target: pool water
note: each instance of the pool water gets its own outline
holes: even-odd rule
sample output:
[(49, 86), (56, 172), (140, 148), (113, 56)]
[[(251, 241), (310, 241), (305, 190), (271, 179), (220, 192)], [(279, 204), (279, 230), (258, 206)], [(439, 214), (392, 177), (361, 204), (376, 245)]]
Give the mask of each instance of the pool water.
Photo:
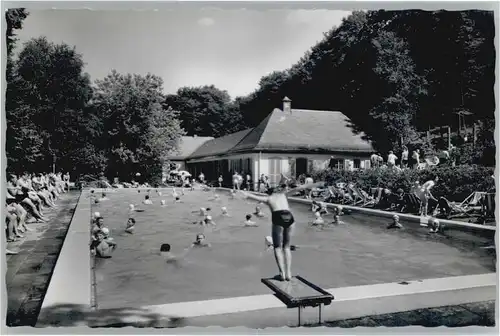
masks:
[[(221, 191), (221, 201), (209, 201), (213, 196), (212, 192), (188, 191), (182, 198), (183, 203), (174, 204), (171, 191), (163, 191), (164, 196), (159, 196), (152, 190), (150, 195), (154, 205), (141, 205), (146, 192), (127, 189), (108, 193), (109, 200), (92, 206), (92, 211), (99, 211), (118, 246), (111, 259), (96, 259), (95, 273), (96, 285), (96, 300), (99, 308), (132, 307), (270, 293), (259, 279), (276, 275), (277, 268), (272, 251), (265, 251), (265, 236), (271, 235), (270, 210), (263, 206), (265, 218), (253, 218), (260, 227), (242, 227), (246, 214), (254, 211), (256, 202), (239, 198), (233, 199)], [(493, 253), (479, 247), (491, 243), (492, 239), (456, 231), (445, 234), (429, 234), (426, 228), (386, 229), (389, 219), (358, 214), (342, 216), (344, 223), (322, 230), (309, 226), (314, 217), (307, 205), (290, 203), (296, 221), (292, 243), (299, 248), (292, 253), (292, 271), (323, 288), (363, 285), (495, 272), (495, 263)], [(159, 253), (161, 243), (171, 244), (173, 255), (181, 255), (199, 233), (205, 234), (210, 247), (191, 249), (178, 264), (166, 263)], [(201, 207), (210, 207), (217, 228), (204, 228), (194, 222), (203, 218), (193, 212)], [(132, 213), (137, 222), (134, 235), (124, 232), (129, 213), (128, 206), (131, 202), (146, 211)], [(231, 217), (221, 217), (221, 206), (226, 206)], [(160, 199), (166, 200), (167, 206), (160, 206)]]

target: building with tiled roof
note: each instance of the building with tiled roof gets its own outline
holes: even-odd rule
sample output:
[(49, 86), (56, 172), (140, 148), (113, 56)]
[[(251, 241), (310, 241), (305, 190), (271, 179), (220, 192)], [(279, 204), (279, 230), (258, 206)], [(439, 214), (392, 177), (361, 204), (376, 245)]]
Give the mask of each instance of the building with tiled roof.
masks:
[(369, 157), (374, 150), (371, 144), (362, 133), (354, 132), (351, 121), (343, 113), (336, 111), (324, 111), (295, 109), (291, 109), (291, 100), (286, 97), (283, 101), (283, 109), (275, 109), (256, 127), (206, 141), (190, 154), (186, 159), (186, 169), (196, 176), (202, 171), (208, 180), (216, 180), (219, 175), (223, 175), (225, 180), (229, 180), (234, 171), (249, 173), (256, 182), (261, 174), (268, 175), (272, 185), (279, 181), (281, 173), (293, 177), (319, 169), (330, 167), (341, 169), (357, 169), (369, 167)]

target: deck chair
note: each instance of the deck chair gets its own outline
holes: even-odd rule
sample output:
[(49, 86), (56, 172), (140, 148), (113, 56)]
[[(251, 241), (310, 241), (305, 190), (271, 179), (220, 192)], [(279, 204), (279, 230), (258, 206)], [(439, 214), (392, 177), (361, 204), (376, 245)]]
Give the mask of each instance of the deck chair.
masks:
[(487, 192), (480, 192), (474, 191), (476, 192), (471, 193), (464, 201), (457, 205), (459, 207), (465, 210), (469, 208), (476, 208), (481, 206), (481, 201), (484, 196)]
[(365, 192), (356, 186), (354, 185), (349, 185), (348, 187), (350, 190), (352, 195), (356, 197), (356, 198), (360, 200), (359, 204), (362, 208), (369, 205), (373, 205), (375, 203), (373, 199)]
[(440, 197), (438, 200), (438, 207), (439, 213), (438, 215), (440, 218), (453, 219), (451, 218), (470, 217), (471, 213), (476, 209), (461, 206), (453, 202), (448, 201), (445, 197)]
[(407, 193), (403, 196), (404, 204), (404, 205), (401, 210), (402, 212), (406, 212), (415, 214), (420, 214), (421, 206), (421, 200), (413, 193)]

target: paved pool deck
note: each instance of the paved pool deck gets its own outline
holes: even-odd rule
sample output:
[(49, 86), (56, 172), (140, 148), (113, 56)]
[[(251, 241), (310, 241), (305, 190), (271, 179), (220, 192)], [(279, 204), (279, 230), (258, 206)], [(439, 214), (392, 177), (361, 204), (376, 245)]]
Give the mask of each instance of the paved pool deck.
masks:
[(6, 325), (11, 326), (31, 326), (35, 325), (41, 305), (57, 260), (81, 192), (72, 191), (69, 193), (62, 194), (56, 209), (48, 209), (44, 212), (50, 220), (45, 223), (31, 223), (26, 225), (34, 231), (24, 233), (25, 237), (16, 242), (8, 243), (7, 247), (12, 250), (20, 252), (16, 255), (6, 255), (7, 268), (6, 272), (6, 286), (8, 299)]

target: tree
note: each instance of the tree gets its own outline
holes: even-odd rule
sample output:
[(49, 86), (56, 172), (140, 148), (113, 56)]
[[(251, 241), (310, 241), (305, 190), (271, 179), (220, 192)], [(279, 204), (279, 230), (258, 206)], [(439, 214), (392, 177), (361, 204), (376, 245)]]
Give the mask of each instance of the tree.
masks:
[(7, 82), (8, 84), (11, 80), (13, 63), (12, 65), (12, 56), (15, 45), (18, 39), (16, 37), (14, 31), (22, 28), (22, 24), (24, 20), (30, 14), (23, 8), (16, 8), (14, 9), (8, 9), (5, 14), (6, 21), (7, 25), (6, 30), (6, 36), (7, 58), (7, 67), (6, 74)]
[[(76, 53), (76, 49), (63, 43), (58, 45), (49, 42), (43, 37), (26, 42), (15, 63), (12, 81), (9, 85), (7, 97), (7, 150), (10, 163), (19, 167), (30, 165), (37, 161), (37, 169), (50, 170), (55, 156), (57, 160), (57, 168), (63, 170), (70, 170), (74, 172), (75, 164), (80, 159), (79, 150), (87, 145), (82, 137), (88, 116), (87, 105), (92, 93), (89, 76), (83, 72), (84, 62), (81, 54)], [(25, 139), (26, 137), (35, 137), (37, 141)], [(19, 146), (24, 143), (28, 146)]]
[(191, 87), (184, 87), (179, 89), (175, 95), (169, 95), (166, 99), (165, 104), (172, 107), (175, 110), (179, 111), (179, 118), (183, 127), (188, 135), (211, 136), (218, 137), (244, 129), (243, 121), (239, 109), (239, 104), (232, 102), (229, 95), (226, 91), (221, 90), (213, 86)]
[(184, 133), (178, 119), (178, 112), (164, 106), (165, 98), (162, 92), (163, 81), (160, 77), (150, 74), (144, 76), (133, 74), (122, 75), (113, 70), (109, 75), (102, 80), (96, 80), (96, 85), (92, 105), (98, 118), (102, 123), (103, 132), (100, 150), (106, 152), (107, 162), (107, 174), (109, 178), (118, 177), (128, 180), (135, 178), (135, 173), (140, 172), (143, 179), (151, 180), (160, 178), (166, 155), (171, 151), (175, 150), (180, 138)]
[(381, 102), (370, 110), (370, 114), (376, 122), (375, 126), (379, 126), (384, 130), (383, 134), (374, 135), (379, 147), (386, 151), (392, 149), (402, 138), (403, 144), (407, 144), (416, 138), (417, 132), (413, 122), (415, 116), (418, 110), (418, 104), (420, 97), (426, 93), (424, 79), (416, 73), (413, 61), (409, 56), (408, 44), (393, 32), (379, 30), (378, 34), (372, 41), (377, 57), (376, 65), (373, 69), (379, 80), (373, 83), (378, 89), (378, 93), (382, 98)]

